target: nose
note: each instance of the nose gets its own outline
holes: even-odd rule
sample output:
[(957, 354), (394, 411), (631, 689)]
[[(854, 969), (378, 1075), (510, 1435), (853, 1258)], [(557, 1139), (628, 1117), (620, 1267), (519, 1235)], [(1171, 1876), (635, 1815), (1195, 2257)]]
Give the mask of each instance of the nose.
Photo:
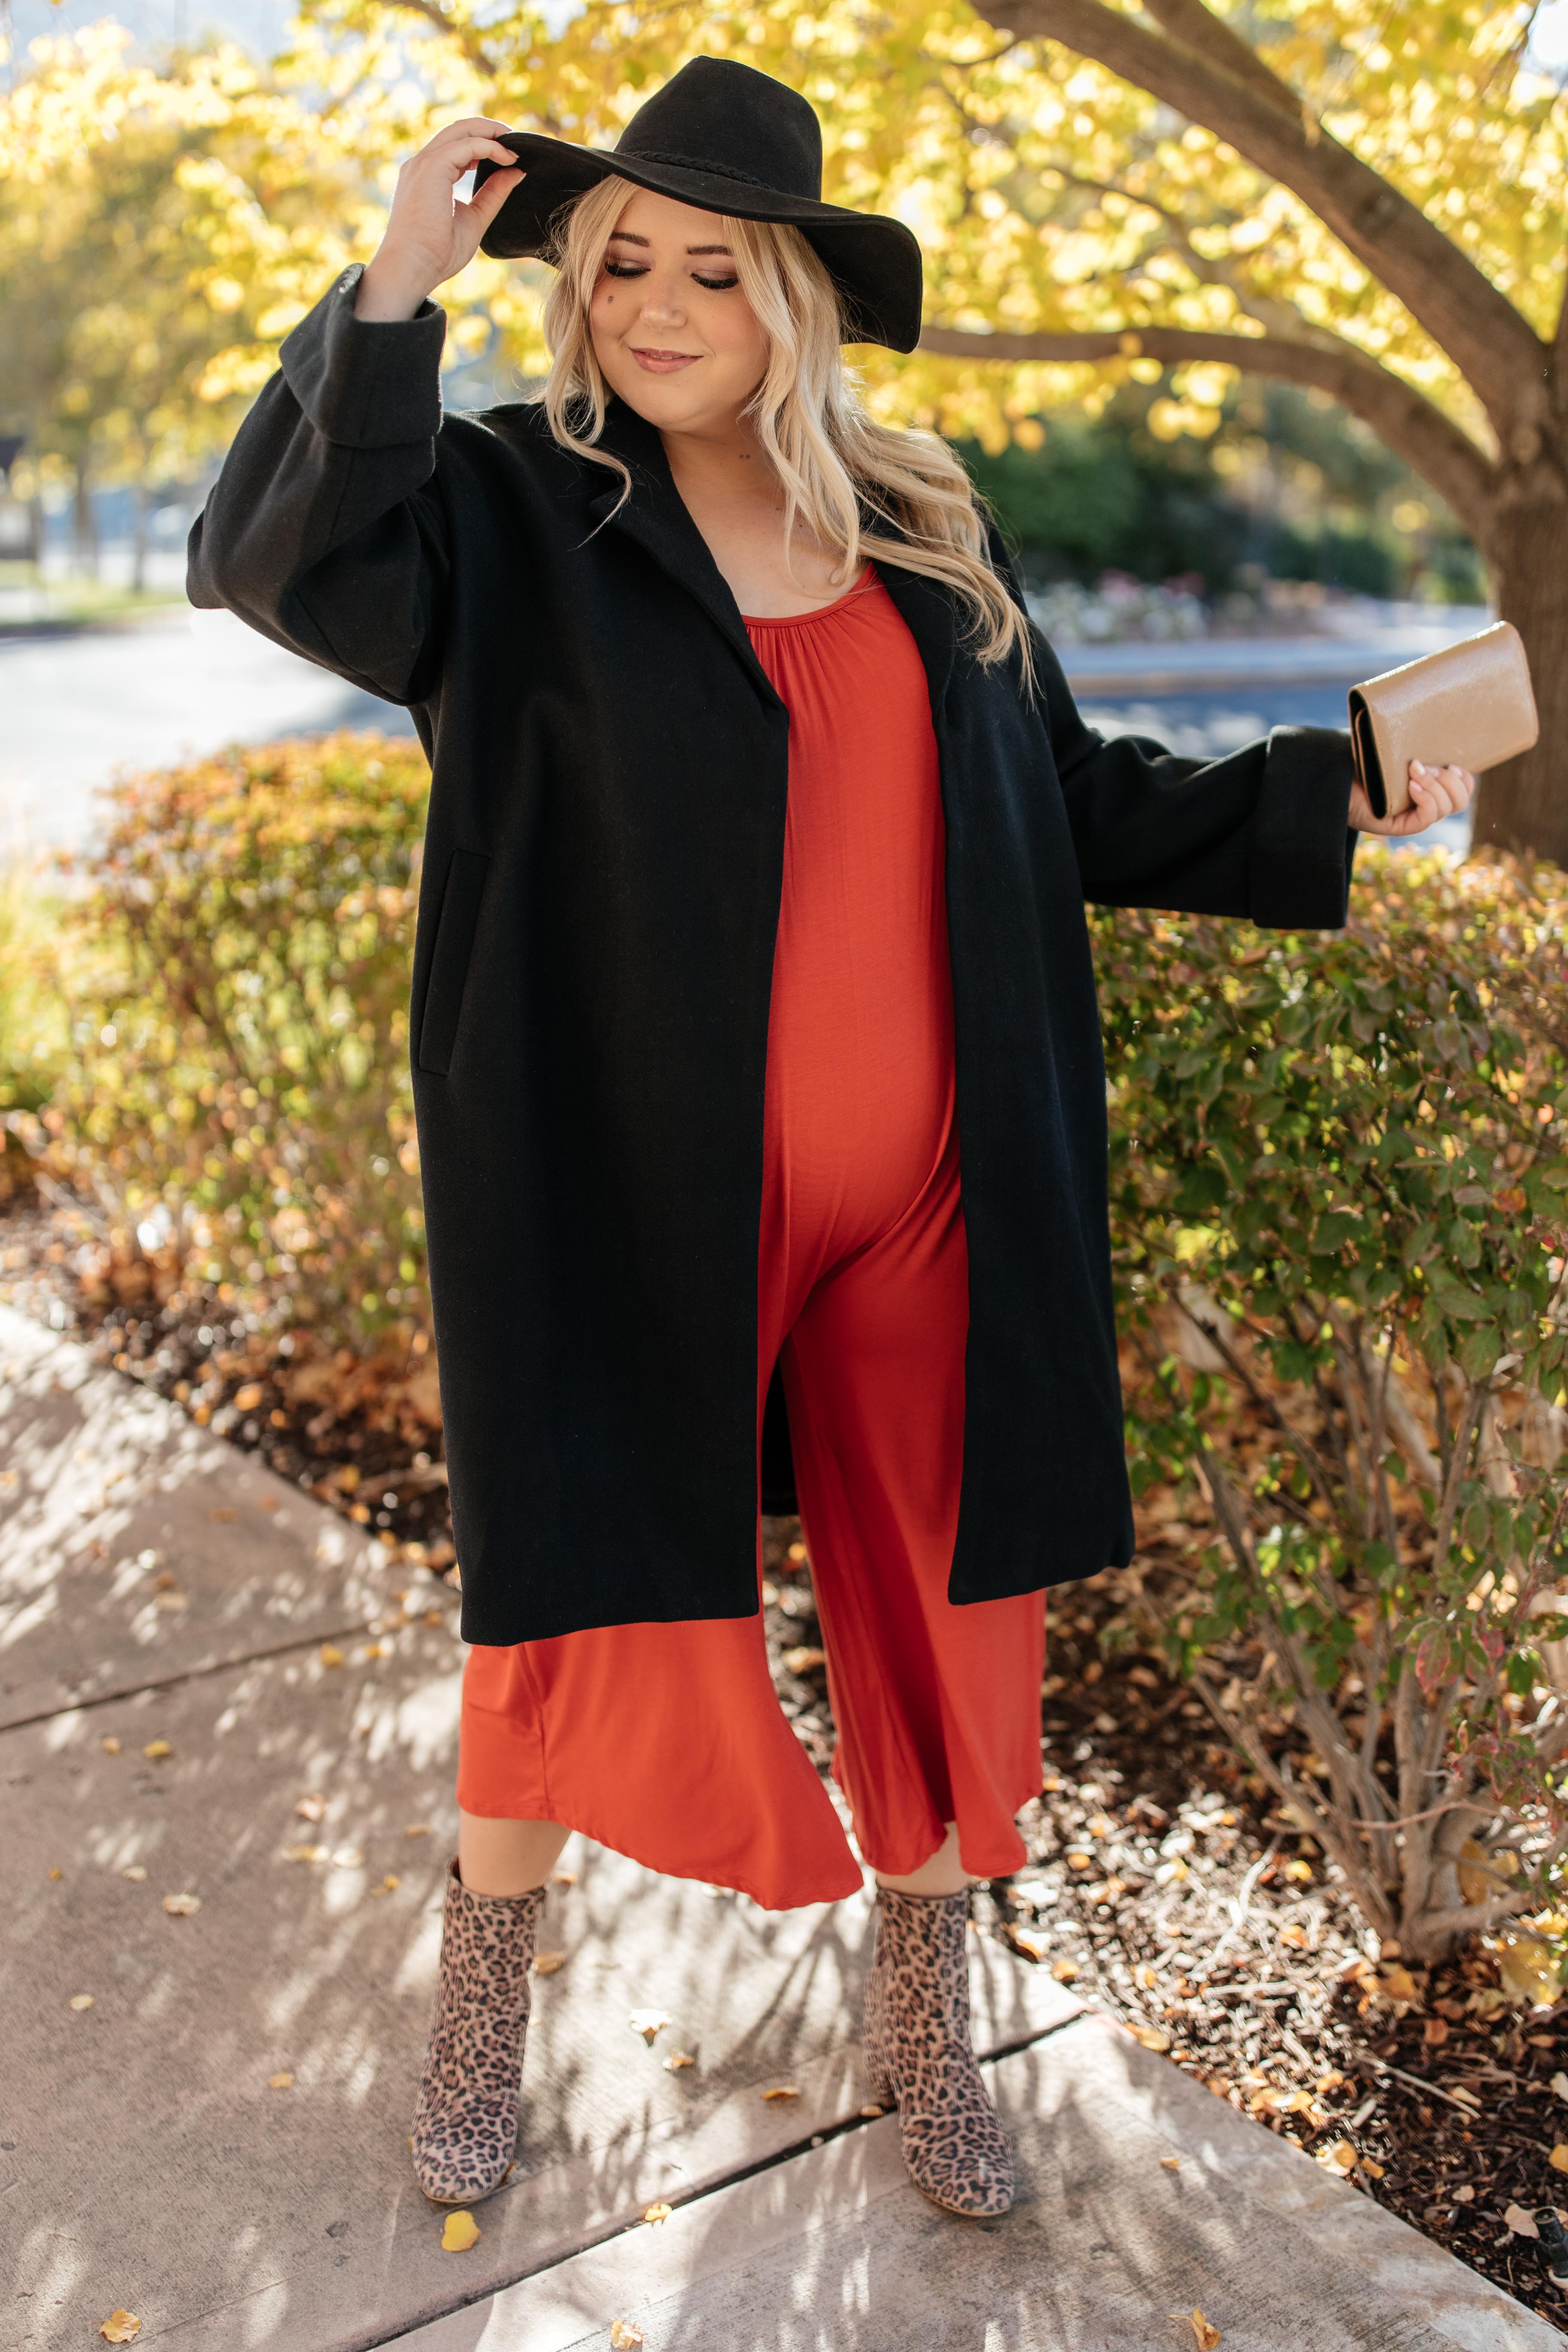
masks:
[(649, 321), (675, 325), (684, 322), (685, 312), (681, 296), (680, 278), (678, 272), (653, 268), (644, 280), (641, 315)]

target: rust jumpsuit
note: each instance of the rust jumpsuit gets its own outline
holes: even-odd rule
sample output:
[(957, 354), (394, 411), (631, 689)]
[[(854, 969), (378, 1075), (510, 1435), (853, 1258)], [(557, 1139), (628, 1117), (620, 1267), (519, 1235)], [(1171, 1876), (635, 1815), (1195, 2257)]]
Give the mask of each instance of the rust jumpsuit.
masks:
[[(770, 1007), (758, 1296), (758, 1417), (781, 1352), (796, 1480), (838, 1737), (834, 1764), (866, 1863), (889, 1876), (914, 1872), (957, 1822), (962, 1862), (973, 1876), (1000, 1875), (1025, 1859), (1013, 1816), (1040, 1787), (1039, 1696), (1046, 1633), (1043, 1593), (956, 1607), (946, 1601), (961, 1482), (968, 1275), (961, 1200), (941, 787), (923, 663), (885, 587), (872, 570), (843, 599), (798, 619), (746, 619), (757, 657), (791, 713), (784, 882)], [(658, 1870), (739, 1888), (771, 1908), (843, 1896), (862, 1882), (838, 1816), (774, 1699), (759, 1616), (608, 1628), (469, 1654), (464, 1683), (458, 1802), (474, 1815), (558, 1821)]]

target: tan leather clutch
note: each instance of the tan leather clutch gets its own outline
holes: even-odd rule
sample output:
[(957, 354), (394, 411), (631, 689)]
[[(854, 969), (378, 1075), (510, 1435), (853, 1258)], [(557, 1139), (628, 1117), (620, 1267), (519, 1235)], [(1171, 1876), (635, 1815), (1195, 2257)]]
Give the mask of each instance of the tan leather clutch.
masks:
[(1352, 752), (1357, 774), (1378, 817), (1402, 814), (1409, 803), (1408, 765), (1413, 759), (1435, 767), (1453, 763), (1478, 774), (1531, 747), (1539, 738), (1539, 720), (1523, 644), (1513, 625), (1501, 621), (1471, 638), (1352, 688), (1349, 698)]

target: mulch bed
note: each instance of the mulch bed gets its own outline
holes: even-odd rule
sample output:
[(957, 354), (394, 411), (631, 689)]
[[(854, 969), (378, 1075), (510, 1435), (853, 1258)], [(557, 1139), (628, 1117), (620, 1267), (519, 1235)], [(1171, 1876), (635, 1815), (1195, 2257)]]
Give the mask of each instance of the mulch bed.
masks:
[[(1027, 1864), (975, 1896), (982, 1921), (1224, 2098), (1324, 2162), (1545, 2317), (1563, 2324), (1568, 2304), (1548, 2277), (1542, 2247), (1507, 2221), (1553, 2203), (1568, 2153), (1568, 2006), (1523, 2011), (1506, 1996), (1486, 1952), (1401, 1976), (1397, 1950), (1378, 1945), (1338, 1891), (1312, 1840), (1278, 1813), (1256, 1776), (1214, 1738), (1208, 1715), (1148, 1647), (1101, 1643), (1113, 1624), (1122, 1636), (1173, 1574), (1169, 1515), (1152, 1498), (1136, 1561), (1053, 1595), (1043, 1708), (1044, 1793), (1022, 1816)], [(97, 1357), (183, 1402), (205, 1423), (374, 1532), (408, 1564), (449, 1580), (455, 1575), (438, 1430), (411, 1408), (407, 1388), (346, 1353), (318, 1359), (307, 1381), (268, 1331), (207, 1297), (158, 1298), (145, 1280), (105, 1272), (104, 1223), (92, 1205), (45, 1200), (24, 1183), (0, 1207), (0, 1298), (86, 1345)], [(834, 1736), (808, 1567), (796, 1522), (764, 1522), (764, 1625), (780, 1701), (817, 1769), (826, 1773)]]

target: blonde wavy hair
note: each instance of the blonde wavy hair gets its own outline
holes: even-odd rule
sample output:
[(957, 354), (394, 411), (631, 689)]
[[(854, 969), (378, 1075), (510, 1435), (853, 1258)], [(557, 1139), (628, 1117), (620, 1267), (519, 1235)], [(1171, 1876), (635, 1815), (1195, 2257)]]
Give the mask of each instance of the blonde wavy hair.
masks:
[[(768, 366), (747, 413), (784, 488), (785, 547), (802, 524), (839, 558), (836, 575), (847, 585), (878, 555), (950, 587), (957, 596), (971, 649), (983, 665), (998, 665), (1017, 650), (1026, 680), (1032, 672), (1027, 623), (990, 561), (985, 521), (965, 471), (935, 435), (885, 427), (868, 415), (841, 357), (842, 320), (838, 293), (824, 263), (801, 232), (790, 226), (725, 217), (723, 226), (745, 297), (768, 338)], [(553, 361), (542, 399), (552, 433), (561, 446), (621, 474), (628, 496), (631, 479), (622, 462), (599, 448), (610, 395), (595, 354), (588, 313), (608, 243), (635, 184), (612, 175), (587, 190), (559, 220), (551, 256), (559, 270), (547, 299), (544, 326)]]

